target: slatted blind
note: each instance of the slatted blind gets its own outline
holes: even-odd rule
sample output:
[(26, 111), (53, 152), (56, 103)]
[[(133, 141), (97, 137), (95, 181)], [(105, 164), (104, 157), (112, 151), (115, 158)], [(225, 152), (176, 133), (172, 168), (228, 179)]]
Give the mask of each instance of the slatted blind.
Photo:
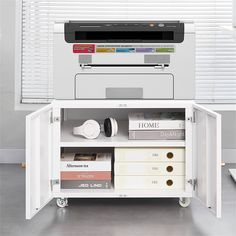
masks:
[(53, 97), (53, 86), (52, 69), (53, 54), (52, 50), (53, 38), (53, 25), (55, 21), (76, 20), (181, 20), (194, 21), (196, 26), (196, 99), (201, 102), (216, 103), (231, 103), (236, 102), (236, 45), (234, 40), (231, 35), (224, 31), (223, 26), (232, 26), (232, 0), (128, 0), (38, 0), (22, 0), (22, 103), (48, 103)]

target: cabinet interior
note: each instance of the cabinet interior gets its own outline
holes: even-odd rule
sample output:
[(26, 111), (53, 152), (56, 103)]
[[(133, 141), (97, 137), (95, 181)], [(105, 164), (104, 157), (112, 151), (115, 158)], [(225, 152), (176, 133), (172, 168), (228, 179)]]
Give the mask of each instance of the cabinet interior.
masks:
[[(105, 147), (107, 146), (112, 147), (119, 145), (131, 146), (136, 144), (139, 145), (142, 143), (142, 140), (129, 140), (128, 133), (128, 114), (131, 112), (183, 112), (185, 115), (185, 109), (133, 109), (129, 108), (125, 109), (108, 109), (101, 108), (97, 109), (61, 109), (61, 146), (67, 146), (70, 142), (70, 146), (76, 143), (79, 145), (82, 144), (82, 146), (92, 146), (92, 142), (97, 146), (98, 144)], [(110, 138), (105, 137), (103, 131), (98, 138), (94, 140), (88, 140), (82, 137), (73, 135), (72, 132), (73, 128), (82, 125), (87, 119), (93, 119), (97, 121), (101, 124), (103, 124), (105, 118), (109, 118), (107, 117), (111, 117), (116, 119), (118, 123), (118, 132), (117, 136)], [(143, 143), (149, 144), (152, 146), (159, 145), (161, 142), (164, 145), (170, 145), (167, 143), (173, 143), (172, 145), (184, 146), (184, 140), (168, 140), (164, 142), (159, 140), (143, 140)]]
[[(131, 112), (183, 112), (185, 115), (185, 109), (165, 109), (167, 108), (159, 109), (147, 109), (149, 108), (141, 109), (122, 108), (120, 109), (109, 109), (105, 108), (93, 109), (61, 109), (61, 153), (111, 153), (112, 157), (111, 166), (112, 190), (114, 190), (114, 184), (116, 176), (114, 171), (115, 161), (115, 152), (116, 148), (131, 147), (135, 149), (141, 150), (143, 148), (163, 148), (170, 149), (170, 154), (172, 148), (179, 149), (185, 149), (185, 140), (182, 141), (178, 140), (129, 140), (128, 135), (128, 114)], [(106, 117), (111, 117), (116, 119), (118, 123), (119, 128), (117, 136), (110, 138), (101, 133), (97, 139), (91, 140), (87, 140), (86, 138), (72, 135), (72, 127), (82, 125), (85, 120), (92, 119), (96, 120), (101, 124)], [(170, 176), (165, 180), (166, 186), (171, 185), (175, 178), (185, 179), (180, 176)], [(172, 171), (174, 165), (170, 159), (170, 163), (162, 163), (165, 164), (165, 169)], [(177, 164), (180, 165), (184, 165), (180, 168), (185, 168), (185, 163), (183, 162)], [(181, 191), (184, 190), (184, 187), (179, 190)], [(69, 191), (71, 190), (65, 189), (63, 191)], [(93, 190), (97, 192), (102, 190)], [(77, 189), (77, 191), (85, 191), (81, 190)], [(76, 191), (75, 189), (70, 191)]]

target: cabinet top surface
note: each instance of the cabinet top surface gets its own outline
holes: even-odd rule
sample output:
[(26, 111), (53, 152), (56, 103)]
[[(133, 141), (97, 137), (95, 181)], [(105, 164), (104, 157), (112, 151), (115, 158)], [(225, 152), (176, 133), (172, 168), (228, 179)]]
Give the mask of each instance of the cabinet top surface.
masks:
[(195, 103), (191, 100), (55, 100), (51, 103), (54, 107), (65, 108), (156, 108), (163, 108), (167, 107), (176, 108), (183, 108), (191, 106)]

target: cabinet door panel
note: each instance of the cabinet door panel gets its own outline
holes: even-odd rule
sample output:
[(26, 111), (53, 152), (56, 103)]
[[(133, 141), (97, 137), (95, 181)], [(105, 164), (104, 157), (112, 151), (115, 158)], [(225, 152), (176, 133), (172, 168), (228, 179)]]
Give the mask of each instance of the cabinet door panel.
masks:
[(44, 206), (52, 199), (51, 180), (51, 172), (52, 148), (52, 125), (50, 121), (51, 114), (53, 106), (49, 105), (31, 114), (26, 117), (26, 219), (30, 219)]
[(195, 155), (194, 172), (197, 182), (196, 186), (195, 195), (204, 205), (210, 209), (215, 213), (217, 217), (221, 217), (221, 117), (220, 115), (201, 106), (195, 104), (194, 107), (195, 115), (194, 136), (194, 151)]

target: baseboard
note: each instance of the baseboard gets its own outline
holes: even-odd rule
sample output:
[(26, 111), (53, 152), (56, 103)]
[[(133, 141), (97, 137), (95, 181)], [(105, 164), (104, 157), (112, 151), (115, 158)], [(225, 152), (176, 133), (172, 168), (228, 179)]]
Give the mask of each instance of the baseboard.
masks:
[[(0, 149), (0, 163), (20, 163), (25, 162), (25, 150), (23, 149)], [(236, 149), (222, 149), (222, 161), (226, 163), (236, 163)]]
[(226, 163), (236, 163), (236, 149), (222, 149), (222, 161)]
[(0, 149), (0, 163), (7, 163), (11, 164), (16, 163), (20, 163), (25, 162), (25, 149)]

